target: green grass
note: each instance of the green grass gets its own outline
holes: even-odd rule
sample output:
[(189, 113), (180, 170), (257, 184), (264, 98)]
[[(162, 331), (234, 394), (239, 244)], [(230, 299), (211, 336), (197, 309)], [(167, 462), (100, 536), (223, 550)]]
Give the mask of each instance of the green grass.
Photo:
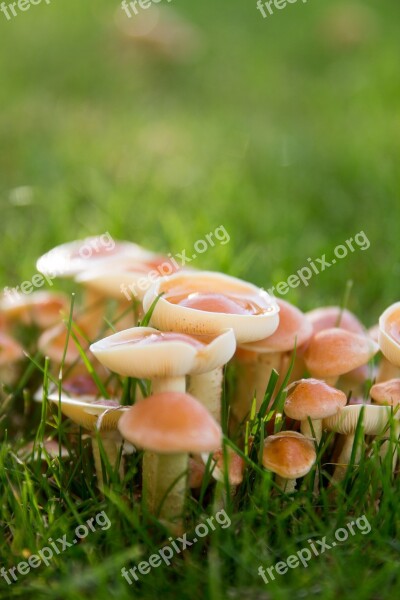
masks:
[[(322, 0), (293, 4), (264, 21), (253, 3), (240, 0), (185, 2), (175, 0), (170, 4), (202, 30), (206, 45), (203, 56), (192, 65), (173, 65), (136, 55), (120, 42), (112, 20), (119, 3), (108, 0), (53, 0), (50, 6), (40, 5), (8, 22), (0, 12), (0, 237), (0, 284), (14, 286), (35, 275), (35, 258), (60, 242), (106, 231), (160, 251), (182, 252), (221, 224), (230, 233), (230, 243), (212, 248), (196, 260), (196, 267), (223, 270), (269, 288), (306, 265), (308, 257), (332, 256), (334, 247), (363, 230), (372, 244), (367, 251), (358, 250), (285, 297), (305, 310), (323, 304), (340, 304), (349, 278), (354, 282), (348, 305), (370, 326), (386, 306), (399, 298), (400, 207), (398, 158), (400, 147), (398, 55), (400, 6), (391, 0), (363, 1), (372, 10), (373, 30), (362, 43), (352, 47), (329, 43), (321, 30), (329, 11), (345, 2)], [(95, 488), (91, 455), (87, 440), (82, 441), (68, 422), (46, 424), (45, 431), (69, 443), (71, 463), (50, 463), (44, 477), (38, 461), (28, 464), (16, 458), (17, 449), (45, 428), (39, 409), (22, 390), (40, 382), (38, 369), (30, 369), (8, 406), (20, 420), (3, 435), (0, 464), (0, 565), (8, 568), (23, 560), (23, 550), (38, 551), (48, 539), (71, 535), (77, 525), (104, 509), (113, 524), (108, 530), (93, 533), (46, 568), (41, 567), (12, 586), (0, 584), (0, 598), (107, 599), (171, 597), (192, 598), (200, 593), (206, 598), (275, 599), (321, 597), (389, 598), (398, 587), (398, 478), (392, 482), (377, 460), (369, 458), (335, 502), (324, 493), (316, 500), (304, 489), (291, 501), (271, 493), (271, 478), (252, 471), (231, 507), (232, 526), (215, 532), (166, 567), (157, 568), (133, 589), (120, 576), (121, 567), (149, 556), (166, 538), (157, 523), (144, 521), (132, 496), (140, 456), (133, 459), (126, 487), (114, 483), (103, 501)], [(335, 529), (365, 513), (372, 526), (371, 534), (357, 537), (265, 586), (257, 573), (258, 565), (270, 566), (305, 545), (307, 538), (330, 537)], [(206, 512), (212, 514), (211, 491), (202, 502), (188, 506), (193, 527)], [(20, 205), (13, 190), (24, 185), (33, 189), (30, 203)]]

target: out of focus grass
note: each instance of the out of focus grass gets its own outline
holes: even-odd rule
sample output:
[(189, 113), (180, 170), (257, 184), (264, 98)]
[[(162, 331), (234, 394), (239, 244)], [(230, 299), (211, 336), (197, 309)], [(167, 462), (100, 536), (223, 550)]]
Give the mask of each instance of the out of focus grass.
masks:
[[(305, 309), (340, 302), (348, 279), (355, 280), (349, 306), (371, 325), (385, 306), (399, 298), (400, 148), (399, 5), (390, 0), (355, 3), (350, 31), (358, 32), (357, 43), (347, 44), (341, 32), (334, 33), (332, 12), (350, 3), (333, 0), (315, 0), (291, 5), (264, 21), (251, 0), (173, 1), (170, 6), (200, 27), (206, 50), (195, 63), (174, 65), (139, 54), (122, 43), (112, 19), (119, 3), (109, 0), (53, 0), (50, 6), (40, 5), (8, 22), (0, 12), (0, 284), (17, 285), (34, 274), (36, 257), (58, 243), (105, 231), (161, 251), (179, 252), (222, 224), (230, 234), (231, 243), (210, 249), (197, 260), (197, 267), (223, 270), (269, 287), (305, 266), (309, 257), (332, 256), (334, 247), (363, 230), (372, 244), (367, 251), (358, 250), (286, 297)], [(99, 598), (195, 598), (283, 599), (308, 597), (374, 599), (387, 598), (398, 585), (397, 501), (399, 480), (392, 486), (387, 472), (380, 509), (369, 501), (377, 490), (377, 462), (369, 462), (350, 495), (342, 498), (337, 512), (324, 496), (319, 507), (309, 495), (289, 505), (270, 495), (270, 479), (261, 480), (232, 516), (233, 526), (200, 545), (170, 568), (156, 570), (138, 589), (129, 588), (119, 574), (119, 568), (140, 555), (145, 559), (153, 551), (145, 528), (139, 529), (135, 511), (128, 513), (117, 487), (103, 503), (92, 486), (90, 455), (85, 447), (78, 478), (70, 482), (76, 463), (65, 469), (52, 465), (48, 484), (37, 463), (27, 470), (4, 443), (1, 456), (0, 477), (2, 567), (19, 563), (24, 548), (33, 551), (43, 546), (48, 536), (60, 537), (77, 526), (76, 502), (83, 521), (104, 508), (114, 525), (100, 540), (95, 536), (50, 567), (11, 587), (0, 587), (0, 598), (68, 599)], [(372, 525), (372, 533), (314, 561), (307, 570), (296, 570), (266, 587), (257, 575), (258, 564), (270, 566), (312, 537), (320, 538), (365, 511)], [(41, 415), (23, 425), (27, 441), (33, 439)], [(2, 532), (13, 533), (12, 556)], [(201, 518), (202, 506), (194, 510), (195, 518)], [(152, 542), (158, 548), (160, 533)]]
[[(128, 238), (158, 250), (180, 251), (222, 223), (230, 233), (231, 243), (222, 249), (212, 249), (196, 261), (199, 267), (225, 270), (269, 287), (308, 263), (306, 258), (332, 254), (334, 247), (362, 229), (372, 242), (369, 251), (358, 251), (287, 297), (305, 308), (340, 301), (347, 278), (355, 281), (351, 306), (372, 324), (383, 307), (398, 296), (400, 199), (398, 161), (400, 142), (398, 55), (400, 48), (398, 25), (400, 6), (390, 0), (358, 3), (349, 28), (358, 31), (359, 43), (345, 44), (342, 35), (325, 33), (333, 13), (349, 3), (325, 1), (292, 4), (265, 21), (252, 3), (239, 0), (193, 3), (176, 0), (170, 5), (202, 30), (205, 49), (200, 59), (189, 65), (173, 65), (147, 58), (123, 44), (112, 20), (119, 3), (106, 0), (54, 2), (40, 5), (8, 22), (0, 13), (0, 118), (1, 284), (16, 284), (33, 274), (35, 257), (59, 242), (109, 230), (114, 237)], [(11, 189), (31, 185), (34, 198), (29, 206), (13, 205)], [(362, 8), (371, 9), (367, 24)]]

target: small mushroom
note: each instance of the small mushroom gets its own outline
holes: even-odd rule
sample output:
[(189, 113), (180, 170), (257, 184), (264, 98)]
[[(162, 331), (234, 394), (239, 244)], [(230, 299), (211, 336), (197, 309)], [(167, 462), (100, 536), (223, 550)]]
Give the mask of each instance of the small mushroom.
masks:
[(276, 483), (286, 493), (291, 493), (295, 491), (296, 487), (296, 479), (303, 477), (310, 471), (316, 460), (316, 453), (313, 442), (301, 434), (293, 431), (283, 431), (279, 433), (268, 437), (264, 440), (263, 457), (262, 461), (264, 468), (276, 474)]
[(314, 431), (317, 444), (320, 443), (322, 435), (322, 420), (326, 418), (334, 415), (347, 404), (347, 397), (343, 392), (332, 387), (322, 381), (314, 379), (303, 379), (290, 385), (288, 389), (288, 394), (284, 406), (284, 411), (286, 415), (295, 420), (301, 421), (300, 430), (304, 436), (312, 438), (313, 436), (309, 420), (310, 418), (312, 427)]
[(119, 422), (119, 429), (124, 439), (145, 450), (143, 460), (143, 493), (145, 504), (149, 512), (174, 527), (181, 528), (185, 496), (189, 453), (213, 452), (221, 446), (222, 431), (219, 425), (202, 405), (194, 398), (188, 394), (177, 392), (165, 392), (150, 396), (131, 407)]
[(41, 329), (46, 329), (60, 323), (62, 315), (68, 313), (69, 302), (64, 294), (44, 291), (37, 291), (27, 295), (16, 297), (7, 297), (3, 296), (0, 300), (0, 309), (7, 323), (13, 324), (17, 322), (26, 325), (35, 325)]
[(312, 339), (305, 353), (305, 363), (310, 372), (312, 377), (323, 379), (330, 384), (334, 386), (339, 376), (349, 372), (365, 364), (376, 354), (379, 349), (378, 345), (370, 338), (365, 335), (355, 334), (339, 328), (330, 328), (319, 332)]
[(1, 393), (1, 387), (3, 384), (8, 385), (13, 385), (18, 377), (18, 371), (17, 364), (24, 358), (22, 346), (11, 336), (9, 334), (0, 331), (0, 395)]
[[(238, 486), (242, 483), (245, 465), (243, 458), (236, 453), (232, 448), (228, 447), (226, 449), (226, 455), (227, 461), (225, 461), (224, 449), (220, 449), (212, 454), (211, 464), (212, 476), (215, 480), (221, 484), (225, 484), (225, 478), (227, 475), (231, 495), (234, 495)], [(202, 459), (205, 465), (207, 464), (210, 456), (208, 453), (202, 453)]]

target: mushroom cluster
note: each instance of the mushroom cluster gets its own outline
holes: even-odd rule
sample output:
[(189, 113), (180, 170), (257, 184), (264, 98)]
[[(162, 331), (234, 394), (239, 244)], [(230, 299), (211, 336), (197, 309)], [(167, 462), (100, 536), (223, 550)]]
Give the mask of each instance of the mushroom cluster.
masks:
[[(72, 278), (81, 287), (80, 301), (70, 303), (65, 294), (40, 291), (15, 299), (4, 293), (0, 300), (0, 372), (3, 393), (14, 394), (25, 361), (38, 352), (46, 358), (47, 385), (34, 393), (35, 400), (45, 400), (91, 436), (98, 487), (104, 492), (110, 470), (123, 484), (132, 484), (130, 470), (125, 476), (124, 455), (129, 445), (142, 452), (142, 473), (134, 483), (143, 500), (143, 509), (173, 527), (181, 527), (188, 489), (195, 491), (215, 480), (228, 483), (230, 495), (236, 494), (246, 470), (261, 466), (276, 476), (276, 484), (287, 493), (295, 491), (296, 483), (316, 467), (317, 455), (323, 459), (327, 484), (342, 480), (349, 467), (356, 469), (363, 451), (370, 451), (372, 442), (378, 438), (382, 461), (390, 453), (395, 472), (400, 428), (398, 407), (400, 403), (400, 301), (385, 310), (376, 326), (368, 331), (352, 312), (335, 306), (320, 307), (307, 313), (285, 301), (272, 299), (261, 287), (221, 273), (178, 269), (176, 262), (128, 242), (117, 242), (111, 247), (84, 257), (79, 249), (89, 240), (77, 241), (57, 247), (38, 260), (37, 269), (46, 277)], [(23, 331), (30, 329), (29, 343)], [(373, 359), (378, 352), (382, 353), (379, 361)], [(261, 446), (253, 452), (258, 438)]]

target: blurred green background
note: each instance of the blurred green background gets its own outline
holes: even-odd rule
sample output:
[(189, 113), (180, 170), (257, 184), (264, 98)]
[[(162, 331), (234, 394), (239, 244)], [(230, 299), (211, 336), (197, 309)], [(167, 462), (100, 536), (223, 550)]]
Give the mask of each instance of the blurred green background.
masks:
[(222, 224), (232, 237), (228, 245), (211, 248), (196, 261), (197, 268), (221, 269), (269, 288), (307, 264), (307, 257), (331, 256), (336, 246), (363, 229), (372, 244), (368, 250), (358, 250), (285, 297), (304, 308), (341, 302), (347, 279), (355, 280), (350, 305), (370, 325), (387, 304), (399, 299), (400, 252), (400, 129), (399, 36), (400, 4), (389, 0), (352, 3), (333, 0), (299, 1), (263, 20), (254, 0), (210, 0), (163, 3), (198, 28), (204, 49), (195, 60), (176, 63), (152, 56), (123, 37), (114, 20), (120, 3), (110, 0), (53, 0), (49, 6), (43, 2), (9, 21), (0, 12), (0, 189), (1, 221), (0, 284), (15, 285), (35, 274), (34, 259), (58, 243), (107, 231), (115, 238), (127, 238), (159, 251), (179, 252)]

